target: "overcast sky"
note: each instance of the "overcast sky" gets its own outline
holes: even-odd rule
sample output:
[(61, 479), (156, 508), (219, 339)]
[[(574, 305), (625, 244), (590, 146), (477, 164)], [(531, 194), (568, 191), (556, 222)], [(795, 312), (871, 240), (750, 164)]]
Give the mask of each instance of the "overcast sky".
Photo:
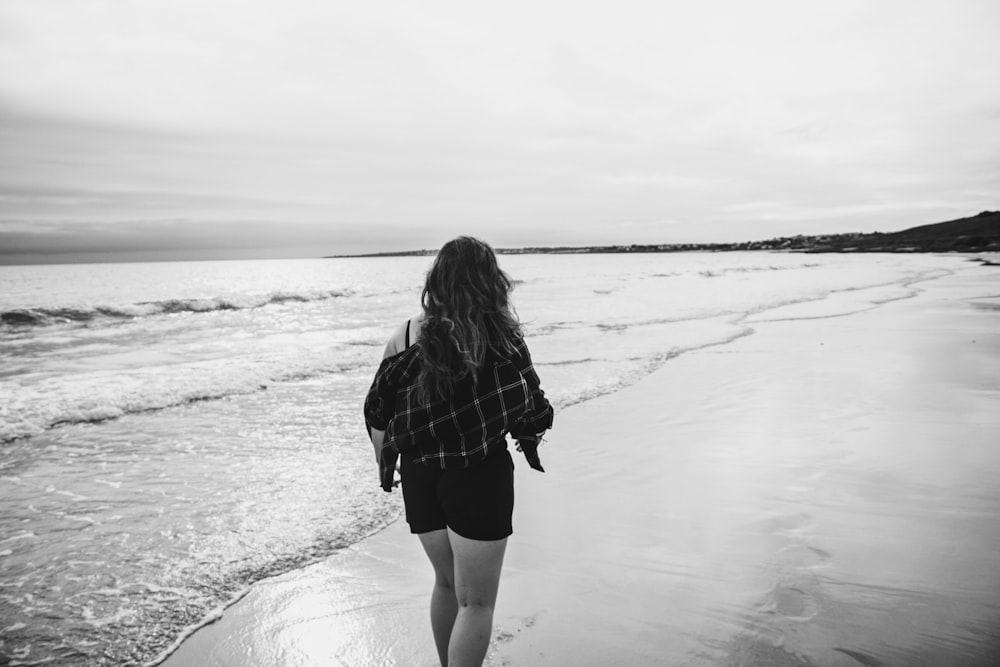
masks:
[(801, 233), (894, 230), (1000, 208), (1000, 7), (996, 0), (659, 0), (483, 2), (287, 0), (3, 0), (0, 4), (0, 262), (94, 259), (317, 256), (326, 254), (434, 247), (459, 233), (477, 234), (497, 247), (744, 240)]

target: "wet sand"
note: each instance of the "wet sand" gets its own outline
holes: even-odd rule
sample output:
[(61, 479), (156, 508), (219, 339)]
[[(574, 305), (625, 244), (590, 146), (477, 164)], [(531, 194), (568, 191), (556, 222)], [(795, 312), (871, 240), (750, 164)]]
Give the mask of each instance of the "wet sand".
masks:
[[(517, 505), (487, 665), (884, 665), (971, 666), (1000, 664), (1000, 336), (1000, 270), (985, 268), (916, 285), (914, 298), (834, 310), (855, 313), (828, 317), (815, 304), (764, 313), (742, 322), (755, 332), (729, 344), (684, 354), (628, 389), (562, 410), (541, 454), (548, 473), (539, 474), (517, 459)], [(246, 597), (182, 644), (164, 666), (437, 665), (426, 612), (432, 575), (418, 544), (402, 521), (312, 567), (256, 584)]]

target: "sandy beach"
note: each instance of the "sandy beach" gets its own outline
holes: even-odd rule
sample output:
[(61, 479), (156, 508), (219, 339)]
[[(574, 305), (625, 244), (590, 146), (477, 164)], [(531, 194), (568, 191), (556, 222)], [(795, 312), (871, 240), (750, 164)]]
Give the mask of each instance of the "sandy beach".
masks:
[[(982, 666), (1000, 664), (1000, 450), (1000, 299), (995, 266), (912, 285), (913, 297), (876, 305), (841, 294), (842, 303), (776, 309), (735, 322), (749, 333), (734, 342), (685, 353), (629, 388), (562, 410), (541, 454), (547, 473), (538, 474), (517, 458), (517, 503), (487, 665), (571, 665)], [(195, 632), (162, 664), (166, 667), (436, 665), (427, 612), (432, 573), (416, 540), (402, 520), (316, 565), (257, 583), (216, 622)]]

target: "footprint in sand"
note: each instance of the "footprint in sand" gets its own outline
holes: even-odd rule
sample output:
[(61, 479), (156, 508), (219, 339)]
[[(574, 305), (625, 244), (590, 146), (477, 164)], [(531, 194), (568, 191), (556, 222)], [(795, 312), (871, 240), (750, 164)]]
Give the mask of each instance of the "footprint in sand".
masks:
[(832, 559), (832, 554), (820, 548), (811, 546), (802, 542), (794, 542), (782, 548), (779, 552), (780, 562), (787, 566), (802, 568), (813, 568), (825, 565)]
[[(538, 620), (538, 614), (534, 614), (520, 619), (517, 627), (512, 628), (513, 632), (506, 630), (498, 629), (493, 638), (495, 645), (494, 649), (499, 646), (510, 642), (523, 630), (532, 628)], [(492, 665), (496, 664), (500, 667), (509, 667), (511, 664), (508, 659), (501, 657), (499, 663), (494, 662), (498, 657), (491, 655), (488, 664)]]
[(786, 536), (794, 536), (815, 527), (815, 520), (810, 514), (803, 512), (786, 514), (769, 517), (760, 522), (769, 532)]
[(825, 561), (829, 560), (833, 557), (830, 553), (822, 549), (806, 545), (806, 548), (818, 557), (820, 560)]
[(523, 632), (521, 630), (533, 628), (538, 618), (538, 614), (534, 614), (520, 619), (519, 627), (512, 628), (513, 632), (508, 630), (498, 630), (494, 637), (494, 641), (498, 644), (508, 643), (514, 639), (517, 633)]
[(833, 650), (840, 652), (850, 657), (866, 667), (880, 667), (885, 664), (877, 658), (869, 654), (853, 650), (841, 648), (834, 648)]
[(798, 588), (778, 585), (774, 591), (774, 611), (787, 618), (797, 620), (809, 620), (816, 616), (818, 610), (818, 606), (814, 599), (806, 592)]

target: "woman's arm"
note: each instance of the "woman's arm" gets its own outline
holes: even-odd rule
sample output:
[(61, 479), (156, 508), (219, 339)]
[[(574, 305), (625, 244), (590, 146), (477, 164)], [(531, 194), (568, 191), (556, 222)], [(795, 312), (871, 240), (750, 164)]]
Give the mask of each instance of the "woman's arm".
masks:
[(385, 431), (369, 427), (369, 435), (374, 448), (375, 457), (377, 463), (381, 462), (382, 450), (383, 442), (384, 444)]
[[(402, 324), (391, 335), (384, 349), (383, 359), (393, 356), (405, 350), (407, 346), (407, 342), (414, 343), (423, 318), (421, 314)], [(385, 430), (376, 428), (369, 422), (368, 431), (374, 450), (376, 461), (380, 463), (382, 456), (382, 449), (385, 437)]]
[(400, 325), (393, 333), (390, 337), (385, 348), (383, 358), (389, 357), (399, 353), (407, 349), (407, 337), (410, 345), (415, 343), (423, 321), (423, 314), (421, 313)]
[(515, 354), (512, 358), (527, 386), (531, 400), (531, 408), (518, 421), (510, 431), (515, 437), (526, 436), (540, 436), (552, 426), (553, 416), (553, 410), (541, 387), (539, 378), (533, 367), (530, 354), (525, 343), (522, 338), (516, 347)]

